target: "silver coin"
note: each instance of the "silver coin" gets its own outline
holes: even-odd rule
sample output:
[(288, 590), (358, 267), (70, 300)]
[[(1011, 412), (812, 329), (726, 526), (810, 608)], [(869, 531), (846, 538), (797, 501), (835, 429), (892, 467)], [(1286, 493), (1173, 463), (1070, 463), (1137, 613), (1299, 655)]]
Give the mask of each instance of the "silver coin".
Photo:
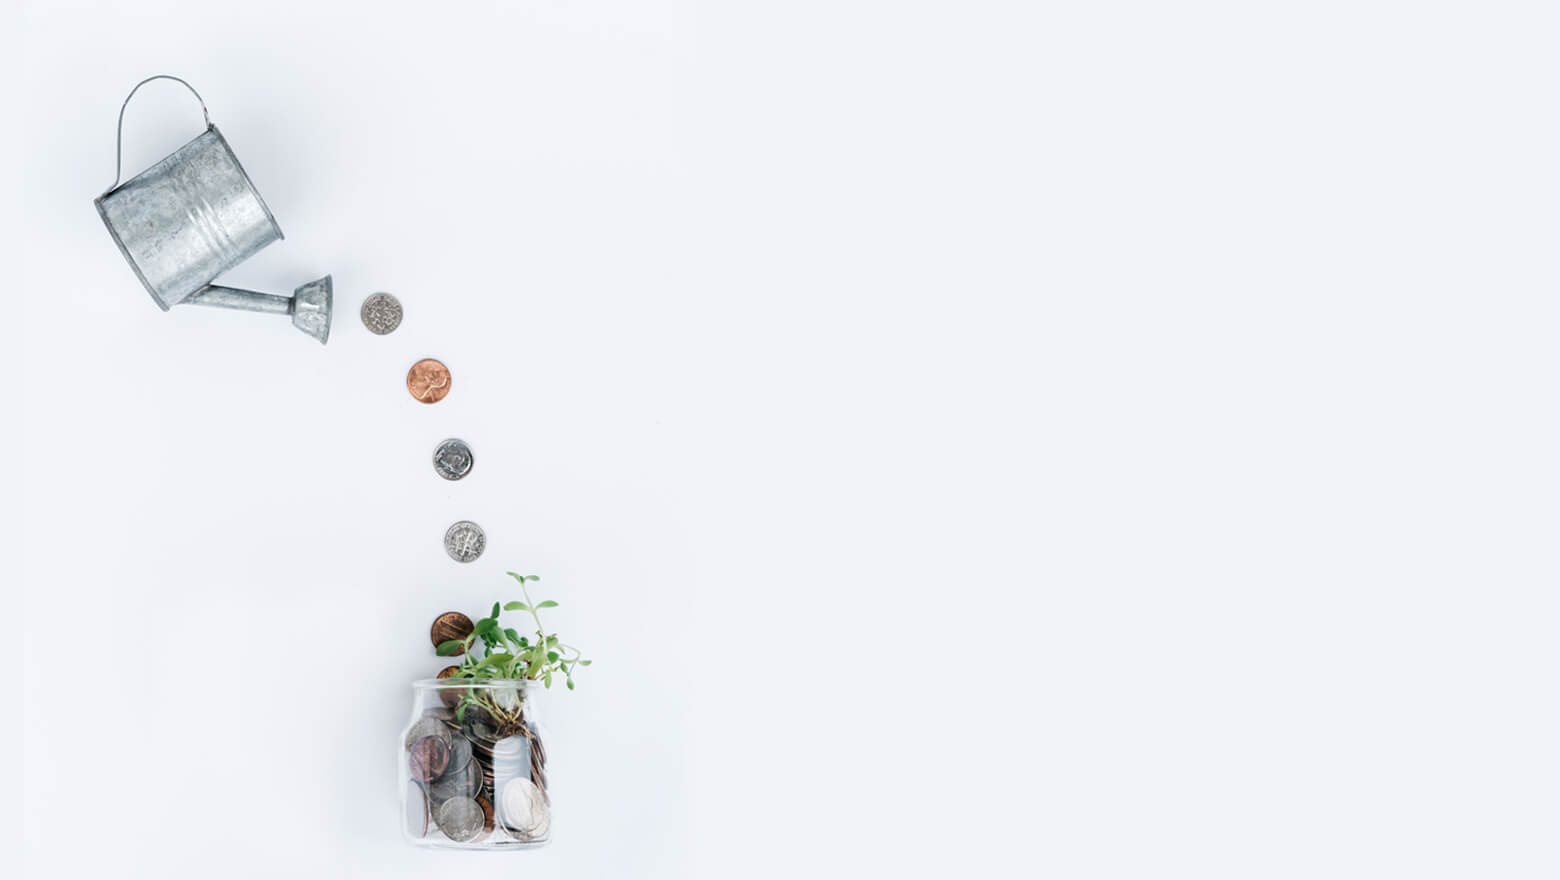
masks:
[(439, 476), (447, 480), (460, 480), (469, 473), (474, 463), (474, 459), (470, 448), (463, 440), (451, 438), (444, 441), (437, 447), (433, 457), (434, 469)]
[(361, 307), (360, 316), (363, 323), (375, 335), (386, 335), (395, 330), (401, 322), (403, 315), (402, 306), (395, 297), (387, 293), (375, 293), (366, 299)]
[(405, 748), (410, 750), (414, 744), (423, 738), (431, 736), (439, 738), (447, 747), (451, 743), (451, 734), (448, 727), (436, 718), (425, 717), (420, 719), (409, 728), (405, 737), (404, 744)]
[(439, 805), (435, 814), (435, 822), (448, 838), (457, 842), (469, 841), (483, 831), (485, 822), (484, 812), (481, 807), (474, 799), (467, 797), (456, 797), (445, 801)]
[(472, 745), (470, 741), (460, 736), (454, 736), (450, 749), (450, 768), (463, 767), (473, 759)]
[(501, 799), (498, 805), (501, 819), (507, 831), (515, 838), (523, 841), (536, 840), (545, 836), (550, 826), (550, 812), (543, 792), (528, 779), (518, 778), (510, 781), (503, 786)]
[(449, 769), (437, 780), (430, 785), (429, 793), (434, 803), (441, 803), (453, 798), (466, 797), (474, 798), (481, 793), (484, 778), (480, 767), (474, 758), (469, 758), (458, 770), (452, 761)]
[(421, 837), (426, 835), (429, 827), (430, 815), (429, 803), (423, 787), (417, 781), (409, 781), (406, 796), (406, 829), (409, 834), (415, 837)]
[(468, 563), (480, 557), (485, 548), (485, 534), (481, 527), (471, 521), (460, 521), (450, 526), (444, 537), (444, 546), (448, 555), (457, 562)]

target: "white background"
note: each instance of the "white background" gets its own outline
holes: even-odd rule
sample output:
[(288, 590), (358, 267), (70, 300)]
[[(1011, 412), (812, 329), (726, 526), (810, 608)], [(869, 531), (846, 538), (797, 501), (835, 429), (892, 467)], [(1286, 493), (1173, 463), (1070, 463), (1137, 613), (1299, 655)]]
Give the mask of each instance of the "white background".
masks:
[[(21, 862), (36, 877), (548, 877), (977, 876), (1076, 877), (1554, 877), (1557, 873), (1557, 355), (1560, 219), (1557, 22), (1547, 3), (702, 3), (690, 2), (18, 4), (8, 7), (5, 257), (7, 568), (21, 678)], [(496, 856), (414, 851), (398, 840), (393, 763), (413, 679), (438, 669), (425, 635), (433, 615), (511, 598), (505, 569), (539, 573), (558, 628), (597, 658), (574, 692), (550, 696), (557, 843), (540, 853)], [(192, 80), (288, 235), (224, 279), (275, 293), (332, 272), (338, 321), (324, 349), (273, 317), (152, 305), (89, 204), (111, 179), (114, 115), (133, 82), (162, 71)], [(146, 88), (127, 117), (127, 172), (139, 171), (198, 131), (197, 108), (175, 84)], [(402, 376), (425, 355), (450, 365), (455, 390), (436, 407), (412, 402)], [(469, 567), (444, 558), (442, 530), (463, 517), (487, 527), (488, 553)], [(478, 463), (464, 483), (438, 481), (428, 456), (447, 435), (470, 440)], [(407, 319), (391, 337), (370, 336), (355, 313), (375, 289), (400, 296)]]

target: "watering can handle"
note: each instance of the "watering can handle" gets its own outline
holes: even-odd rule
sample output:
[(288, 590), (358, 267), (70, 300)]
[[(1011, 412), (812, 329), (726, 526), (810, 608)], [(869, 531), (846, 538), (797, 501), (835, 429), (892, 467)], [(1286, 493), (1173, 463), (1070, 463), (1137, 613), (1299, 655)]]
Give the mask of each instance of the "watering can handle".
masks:
[(122, 130), (125, 111), (131, 99), (140, 87), (154, 80), (163, 79), (173, 80), (185, 86), (196, 98), (200, 102), (203, 115), (207, 128), (211, 128), (209, 113), (203, 100), (196, 90), (186, 81), (178, 77), (170, 75), (155, 75), (145, 79), (138, 83), (132, 89), (122, 105), (119, 117), (116, 141), (116, 177), (114, 182), (106, 191), (111, 191), (119, 185), (122, 172)]

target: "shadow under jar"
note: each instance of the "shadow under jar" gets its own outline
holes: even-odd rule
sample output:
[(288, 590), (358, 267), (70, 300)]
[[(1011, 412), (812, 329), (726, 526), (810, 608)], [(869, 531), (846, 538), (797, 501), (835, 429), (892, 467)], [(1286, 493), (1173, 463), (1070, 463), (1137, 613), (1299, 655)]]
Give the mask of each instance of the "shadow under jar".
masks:
[(543, 689), (530, 681), (447, 678), (414, 681), (411, 719), (400, 740), (399, 778), (403, 804), (403, 832), (413, 845), (465, 849), (521, 849), (541, 846), (550, 840), (551, 811), (546, 770), (547, 756), (537, 724), (535, 699)]

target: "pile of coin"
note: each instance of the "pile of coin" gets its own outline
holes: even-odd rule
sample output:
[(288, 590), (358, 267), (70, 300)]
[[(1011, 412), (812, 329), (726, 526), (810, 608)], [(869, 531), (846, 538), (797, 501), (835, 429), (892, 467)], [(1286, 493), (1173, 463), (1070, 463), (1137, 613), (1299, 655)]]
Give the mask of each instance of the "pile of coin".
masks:
[[(424, 358), (413, 364), (406, 375), (406, 389), (419, 402), (433, 404), (443, 400), (452, 389), (452, 376), (445, 364), (435, 358)], [(360, 310), (360, 317), (366, 328), (376, 335), (388, 335), (400, 326), (404, 315), (403, 307), (397, 298), (388, 293), (378, 292), (366, 298)], [(445, 533), (444, 546), (446, 553), (457, 562), (470, 563), (482, 555), (486, 545), (485, 532), (475, 523), (464, 520), (452, 524)], [(475, 461), (470, 448), (463, 440), (452, 438), (441, 442), (433, 454), (434, 471), (444, 479), (452, 481), (463, 479), (471, 470)]]
[[(468, 704), (458, 718), (456, 709), (443, 705), (426, 708), (421, 718), (408, 729), (404, 744), (409, 775), (407, 798), (407, 829), (412, 838), (424, 838), (436, 829), (452, 842), (466, 844), (483, 842), (498, 829), (516, 843), (544, 843), (550, 829), (550, 802), (546, 793), (545, 753), (534, 725), (522, 721), (519, 732), (499, 738), (497, 721), (480, 707)], [(500, 795), (495, 812), (495, 791)]]

